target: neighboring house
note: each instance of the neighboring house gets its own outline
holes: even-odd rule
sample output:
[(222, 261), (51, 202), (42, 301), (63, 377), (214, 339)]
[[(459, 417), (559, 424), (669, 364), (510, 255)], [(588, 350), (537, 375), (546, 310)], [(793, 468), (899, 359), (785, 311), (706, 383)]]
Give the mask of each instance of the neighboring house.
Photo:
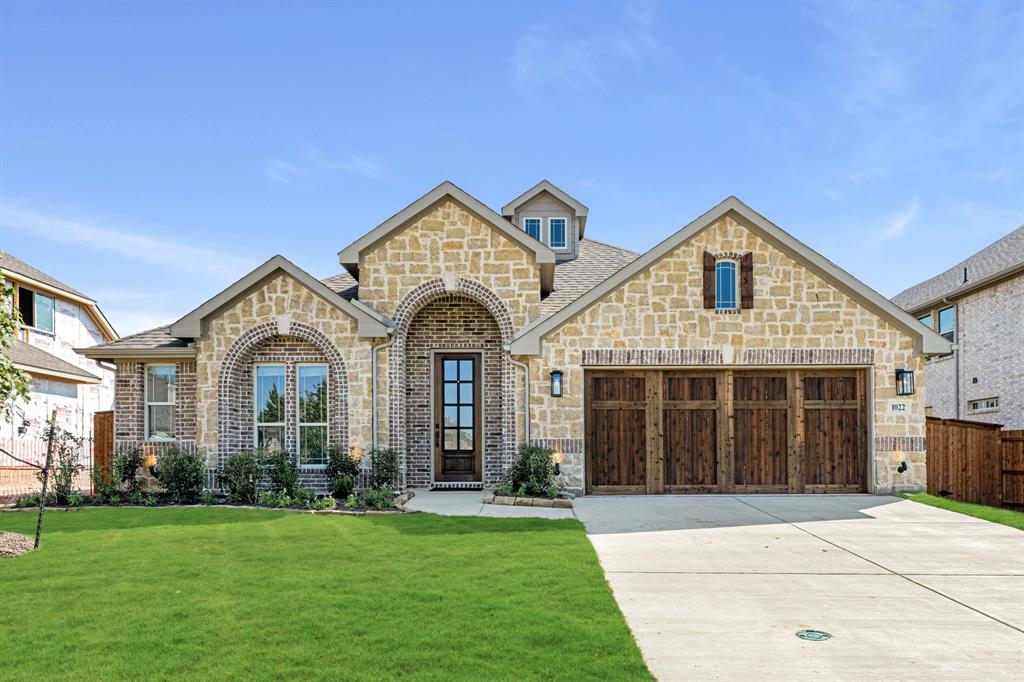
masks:
[(76, 348), (115, 341), (119, 338), (94, 300), (6, 252), (0, 251), (0, 273), (7, 287), (14, 289), (13, 305), (20, 311), (23, 322), (8, 354), (16, 367), (30, 373), (33, 382), (29, 401), (16, 403), (13, 418), (0, 425), (0, 438), (30, 440), (39, 438), (54, 409), (62, 427), (83, 438), (92, 437), (93, 416), (96, 411), (113, 409), (115, 371), (75, 352)]
[(358, 450), (388, 445), (400, 452), (404, 486), (473, 487), (496, 485), (519, 443), (530, 442), (555, 449), (561, 481), (572, 490), (591, 492), (885, 491), (925, 487), (924, 392), (897, 396), (896, 372), (922, 372), (926, 356), (950, 352), (949, 342), (732, 196), (642, 255), (586, 238), (588, 207), (545, 180), (496, 212), (446, 181), (339, 252), (343, 273), (320, 282), (281, 256), (276, 256), (175, 323), (80, 352), (118, 365), (115, 431), (119, 448), (149, 442), (201, 448), (214, 468), (232, 453), (262, 445), (296, 452), (306, 484), (323, 486), (324, 444), (338, 444)]
[(927, 379), (926, 412), (931, 416), (997, 423), (1008, 429), (1024, 429), (1024, 230), (1024, 225), (948, 270), (904, 291), (893, 298), (895, 303), (954, 343), (953, 353), (930, 358), (924, 371)]

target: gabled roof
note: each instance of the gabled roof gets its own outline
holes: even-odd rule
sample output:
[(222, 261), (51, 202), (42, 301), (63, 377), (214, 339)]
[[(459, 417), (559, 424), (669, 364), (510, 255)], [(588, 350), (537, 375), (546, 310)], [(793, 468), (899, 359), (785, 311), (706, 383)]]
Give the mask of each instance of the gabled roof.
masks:
[(170, 327), (166, 325), (127, 336), (110, 343), (83, 348), (75, 348), (76, 352), (88, 358), (100, 361), (108, 361), (120, 358), (174, 359), (187, 359), (196, 357), (195, 345), (189, 340), (176, 338), (170, 335)]
[(456, 201), (482, 221), (496, 229), (534, 255), (535, 259), (541, 270), (541, 289), (544, 294), (552, 290), (556, 255), (550, 248), (533, 238), (475, 198), (449, 181), (445, 181), (338, 253), (339, 261), (353, 277), (358, 278), (360, 256), (388, 238), (395, 232), (419, 217), (436, 204), (446, 198)]
[(716, 206), (603, 281), (585, 294), (555, 313), (540, 319), (520, 332), (509, 346), (512, 353), (518, 355), (536, 355), (540, 353), (542, 338), (591, 306), (635, 276), (730, 213), (746, 227), (842, 291), (872, 312), (901, 329), (915, 339), (915, 350), (927, 354), (938, 354), (951, 352), (951, 344), (944, 338), (925, 326), (887, 299), (759, 214), (734, 196), (730, 196)]
[(579, 232), (581, 239), (583, 235), (589, 208), (556, 186), (548, 180), (544, 179), (504, 206), (501, 211), (502, 215), (506, 217), (514, 216), (515, 212), (519, 207), (545, 191), (555, 196), (558, 200), (567, 205), (573, 210), (579, 220)]
[(74, 383), (82, 383), (95, 384), (101, 381), (99, 377), (44, 350), (17, 339), (12, 339), (10, 348), (4, 352), (11, 360), (15, 367), (31, 374), (53, 378)]
[(579, 250), (577, 258), (556, 265), (554, 290), (541, 303), (541, 314), (546, 315), (556, 312), (588, 292), (595, 286), (640, 256), (639, 253), (591, 239), (584, 239), (579, 242)]
[(945, 298), (957, 297), (1004, 279), (1024, 270), (1024, 226), (1021, 226), (987, 247), (979, 251), (946, 271), (909, 288), (893, 297), (892, 301), (909, 312), (915, 312), (940, 302)]
[(0, 251), (0, 272), (7, 273), (11, 278), (23, 282), (33, 288), (48, 294), (56, 294), (83, 306), (107, 339), (117, 339), (118, 335), (97, 304), (95, 300), (78, 291), (5, 251)]
[(170, 326), (169, 335), (176, 338), (196, 338), (204, 335), (203, 321), (212, 314), (237, 300), (268, 278), (280, 272), (284, 272), (353, 318), (358, 322), (358, 336), (363, 337), (385, 337), (389, 332), (389, 326), (383, 316), (365, 305), (348, 300), (282, 256), (276, 255), (266, 262)]

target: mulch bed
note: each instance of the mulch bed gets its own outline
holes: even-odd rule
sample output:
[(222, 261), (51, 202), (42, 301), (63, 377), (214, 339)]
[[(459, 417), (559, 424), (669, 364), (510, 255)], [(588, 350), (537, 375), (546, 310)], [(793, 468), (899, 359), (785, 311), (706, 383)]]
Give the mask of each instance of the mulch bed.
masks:
[(0, 557), (14, 557), (31, 551), (34, 547), (34, 539), (27, 536), (15, 533), (5, 532), (0, 532)]

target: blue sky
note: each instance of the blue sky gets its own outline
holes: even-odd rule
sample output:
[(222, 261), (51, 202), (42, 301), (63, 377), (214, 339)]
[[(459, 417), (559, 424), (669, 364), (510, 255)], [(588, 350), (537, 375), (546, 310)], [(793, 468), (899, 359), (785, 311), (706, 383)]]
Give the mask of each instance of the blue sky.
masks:
[(174, 320), (277, 252), (322, 278), (340, 271), (336, 252), (446, 178), (496, 208), (546, 177), (591, 207), (587, 236), (644, 251), (731, 193), (887, 296), (947, 268), (1024, 222), (1024, 3), (483, 4), (4, 3), (0, 5), (0, 246), (96, 298), (122, 335)]

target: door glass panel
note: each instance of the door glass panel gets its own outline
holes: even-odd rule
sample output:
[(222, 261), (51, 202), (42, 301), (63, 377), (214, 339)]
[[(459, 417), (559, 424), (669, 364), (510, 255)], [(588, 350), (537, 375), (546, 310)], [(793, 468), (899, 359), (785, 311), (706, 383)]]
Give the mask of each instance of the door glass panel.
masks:
[(453, 427), (458, 425), (457, 419), (458, 417), (458, 408), (453, 406), (444, 406), (444, 425)]
[(463, 404), (472, 404), (473, 400), (473, 383), (459, 383), (459, 394), (460, 399), (459, 402)]
[(473, 450), (473, 429), (460, 429), (460, 449), (465, 450)]
[(444, 383), (444, 403), (449, 404), (455, 404), (458, 402), (457, 391), (458, 384), (454, 383)]
[(444, 370), (443, 375), (445, 381), (452, 381), (457, 380), (458, 376), (457, 377), (458, 362), (454, 360), (444, 360), (443, 363)]
[(473, 406), (463, 406), (459, 408), (459, 425), (465, 428), (466, 427), (473, 428)]
[(472, 381), (474, 377), (473, 368), (473, 360), (462, 360), (458, 363), (460, 364), (459, 375), (459, 379), (464, 382), (467, 381)]
[(458, 449), (458, 429), (444, 429), (444, 449), (449, 450), (454, 450)]

